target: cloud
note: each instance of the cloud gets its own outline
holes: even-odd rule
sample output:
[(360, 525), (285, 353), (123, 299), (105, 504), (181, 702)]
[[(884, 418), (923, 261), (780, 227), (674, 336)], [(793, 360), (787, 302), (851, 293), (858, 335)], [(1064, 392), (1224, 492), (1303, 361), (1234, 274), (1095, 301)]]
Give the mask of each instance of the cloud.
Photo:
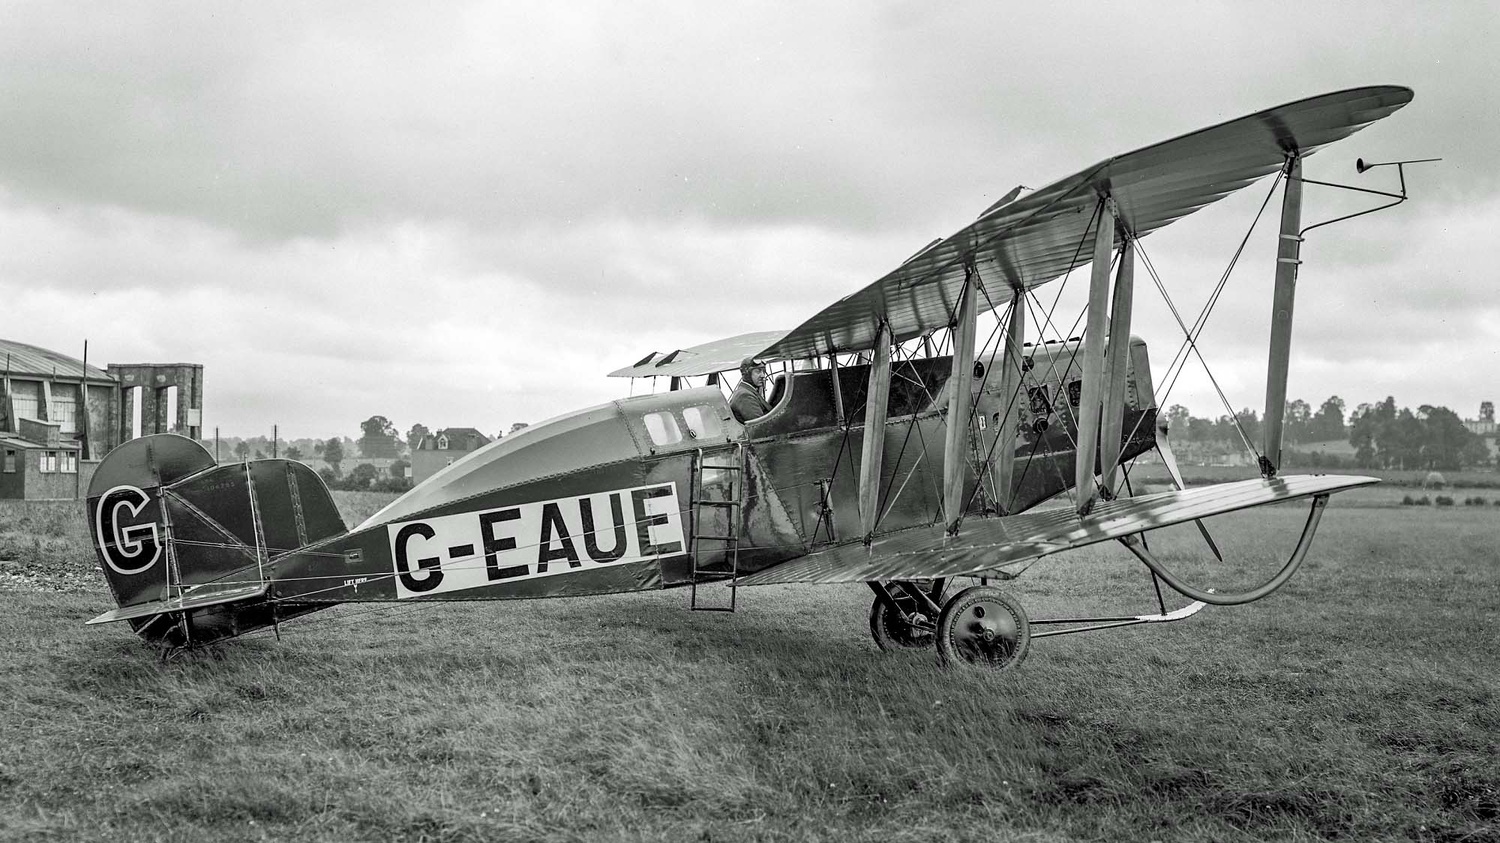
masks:
[[(87, 336), (103, 359), (187, 359), (208, 363), (209, 419), (235, 432), (270, 425), (329, 436), (378, 411), (404, 424), (475, 424), (487, 430), (617, 396), (629, 388), (601, 375), (644, 354), (750, 330), (787, 328), (884, 273), (933, 237), (949, 234), (1019, 182), (1036, 188), (1105, 157), (1285, 100), (1358, 84), (1399, 83), (1417, 88), (1413, 105), (1307, 162), (1309, 175), (1366, 185), (1393, 185), (1390, 169), (1355, 177), (1351, 162), (1442, 155), (1446, 161), (1407, 172), (1414, 200), (1404, 207), (1314, 232), (1300, 284), (1292, 391), (1361, 397), (1381, 391), (1465, 407), (1480, 388), (1454, 362), (1495, 367), (1489, 236), (1500, 216), (1491, 146), (1500, 122), (1487, 49), (1500, 29), (1489, 7), (1411, 13), (1395, 3), (1332, 11), (1296, 5), (1185, 4), (1169, 8), (896, 4), (729, 4), (455, 5), (439, 11), (402, 4), (132, 4), (77, 11), (41, 3), (10, 6), (0, 40), (0, 277), (4, 335), (69, 352)], [(1205, 334), (1205, 352), (1240, 405), (1261, 400), (1275, 219), (1258, 229)], [(1148, 238), (1145, 245), (1175, 300), (1196, 314), (1264, 196), (1260, 185)], [(1144, 279), (1137, 323), (1163, 367), (1175, 348), (1173, 320)], [(1364, 197), (1309, 190), (1308, 219), (1357, 209)], [(1180, 394), (1204, 413), (1218, 403), (1205, 378), (1185, 374)], [(1074, 277), (1063, 307), (1076, 309), (1084, 278)]]

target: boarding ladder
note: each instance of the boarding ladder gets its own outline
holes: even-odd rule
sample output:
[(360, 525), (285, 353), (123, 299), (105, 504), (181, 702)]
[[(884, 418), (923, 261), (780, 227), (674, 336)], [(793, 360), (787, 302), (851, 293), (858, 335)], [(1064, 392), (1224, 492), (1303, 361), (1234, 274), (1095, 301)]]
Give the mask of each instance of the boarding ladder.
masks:
[[(700, 448), (696, 451), (693, 466), (689, 552), (691, 561), (690, 610), (732, 612), (736, 609), (739, 542), (743, 509), (744, 455), (742, 444), (736, 443), (728, 448), (709, 451)], [(730, 600), (727, 606), (699, 605), (698, 583), (728, 580)], [(720, 499), (710, 499), (705, 496), (705, 473), (710, 471), (728, 474), (728, 481), (719, 485), (724, 497)], [(710, 563), (700, 563), (706, 545), (722, 547), (724, 560)], [(722, 534), (708, 532), (722, 521), (712, 515), (717, 512), (724, 512), (726, 528)]]

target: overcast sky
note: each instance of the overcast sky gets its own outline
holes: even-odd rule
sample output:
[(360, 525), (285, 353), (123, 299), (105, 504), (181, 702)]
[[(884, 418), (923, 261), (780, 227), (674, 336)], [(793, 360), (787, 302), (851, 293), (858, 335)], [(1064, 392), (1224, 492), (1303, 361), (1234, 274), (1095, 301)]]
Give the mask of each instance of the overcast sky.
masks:
[[(788, 328), (883, 274), (934, 237), (950, 235), (1018, 183), (1037, 188), (1109, 156), (1303, 96), (1376, 83), (1412, 86), (1416, 100), (1386, 120), (1307, 159), (1307, 177), (1393, 189), (1392, 168), (1355, 176), (1354, 159), (1445, 158), (1407, 169), (1413, 200), (1394, 210), (1314, 232), (1303, 249), (1290, 393), (1315, 404), (1335, 392), (1353, 405), (1394, 395), (1399, 405), (1442, 404), (1472, 418), (1481, 399), (1500, 399), (1500, 308), (1493, 255), (1500, 236), (1500, 10), (1492, 3), (1423, 5), (1303, 3), (1064, 4), (553, 3), (474, 5), (292, 3), (0, 4), (0, 336), (79, 356), (86, 337), (92, 362), (202, 362), (206, 367), (205, 424), (228, 435), (357, 436), (360, 420), (383, 413), (404, 431), (413, 423), (497, 430), (627, 394), (631, 384), (604, 375), (645, 355), (747, 331)], [(1262, 405), (1275, 243), (1273, 213), (1252, 242), (1204, 336), (1205, 355), (1235, 407)], [(1179, 306), (1196, 314), (1270, 187), (1260, 183), (1141, 242)], [(1159, 380), (1181, 337), (1150, 287), (1140, 288), (1135, 331), (1150, 342)], [(1205, 379), (1191, 368), (1167, 400), (1208, 416), (1223, 412)], [(1305, 223), (1357, 207), (1323, 189), (1308, 188)]]

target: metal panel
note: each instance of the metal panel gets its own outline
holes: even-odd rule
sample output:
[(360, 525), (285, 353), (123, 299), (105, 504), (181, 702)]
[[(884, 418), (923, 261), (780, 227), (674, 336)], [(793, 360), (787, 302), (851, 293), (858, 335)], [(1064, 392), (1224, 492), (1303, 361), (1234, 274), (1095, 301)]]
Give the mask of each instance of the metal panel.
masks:
[(792, 582), (827, 583), (916, 579), (977, 574), (1053, 553), (1267, 503), (1335, 492), (1380, 482), (1374, 478), (1355, 476), (1295, 476), (1255, 479), (1098, 503), (1087, 518), (1079, 518), (1072, 509), (1062, 508), (1007, 517), (966, 520), (958, 536), (948, 538), (940, 527), (916, 528), (878, 538), (868, 548), (852, 543), (815, 553), (740, 579), (740, 585), (761, 585)]
[[(272, 565), (270, 577), (275, 583), (273, 597), (294, 602), (366, 602), (398, 599), (390, 525), (399, 522), (471, 516), (477, 521), (479, 513), (547, 501), (669, 483), (675, 487), (679, 518), (685, 516), (690, 490), (692, 454), (679, 454), (659, 459), (633, 458), (569, 474), (538, 478), (519, 485), (493, 489), (475, 497), (450, 501), (439, 507), (388, 521), (371, 522), (351, 533), (277, 558)], [(576, 572), (541, 578), (502, 579), (485, 586), (444, 591), (407, 600), (490, 600), (590, 594), (659, 588), (665, 557), (634, 562), (585, 567)], [(449, 547), (449, 562), (463, 570), (485, 567), (483, 547)], [(538, 554), (544, 550), (542, 536), (533, 534), (519, 539), (516, 550)], [(586, 534), (570, 529), (575, 546), (581, 547)], [(632, 509), (626, 507), (621, 516), (633, 519)], [(609, 527), (600, 521), (600, 538)], [(676, 555), (686, 554), (685, 545)]]
[(965, 255), (974, 253), (981, 278), (1029, 287), (1043, 284), (1090, 260), (1088, 248), (1079, 249), (1100, 193), (1107, 192), (1116, 201), (1121, 221), (1134, 236), (1141, 237), (1280, 169), (1290, 147), (1304, 156), (1396, 111), (1413, 98), (1409, 88), (1383, 86), (1348, 90), (1305, 99), (1204, 129), (1105, 161), (998, 208), (863, 289), (835, 302), (756, 356), (798, 358), (871, 348), (880, 321), (890, 322), (897, 343), (950, 324), (963, 280)]
[(458, 501), (554, 475), (564, 474), (635, 457), (640, 453), (621, 414), (618, 402), (610, 402), (559, 416), (531, 426), (470, 453), (441, 470), (355, 528), (355, 532), (386, 521), (400, 520)]

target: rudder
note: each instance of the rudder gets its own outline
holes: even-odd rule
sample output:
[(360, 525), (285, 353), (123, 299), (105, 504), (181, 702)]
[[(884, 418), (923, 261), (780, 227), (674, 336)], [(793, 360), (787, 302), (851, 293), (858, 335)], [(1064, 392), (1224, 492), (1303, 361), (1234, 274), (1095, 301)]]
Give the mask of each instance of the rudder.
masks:
[(279, 614), (268, 599), (267, 565), (274, 557), (346, 531), (324, 482), (302, 462), (278, 459), (221, 465), (196, 441), (173, 434), (157, 434), (129, 441), (109, 453), (91, 480), (86, 511), (100, 567), (120, 608), (94, 619), (90, 623), (126, 620), (146, 640), (174, 645), (201, 644), (261, 628), (305, 609)]

